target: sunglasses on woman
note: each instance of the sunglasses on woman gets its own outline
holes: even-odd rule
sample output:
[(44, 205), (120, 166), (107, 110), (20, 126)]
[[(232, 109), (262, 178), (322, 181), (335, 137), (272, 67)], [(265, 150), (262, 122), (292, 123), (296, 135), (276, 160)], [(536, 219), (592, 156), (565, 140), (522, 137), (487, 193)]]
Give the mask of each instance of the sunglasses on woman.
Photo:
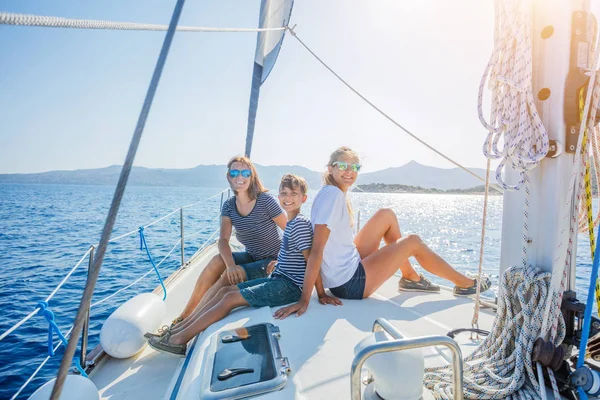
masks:
[(337, 161), (332, 164), (332, 166), (337, 166), (339, 170), (344, 171), (348, 169), (349, 168), (351, 168), (353, 172), (359, 172), (362, 166), (358, 163), (354, 163), (350, 164), (346, 162), (342, 161)]
[(240, 174), (245, 178), (249, 178), (252, 174), (251, 170), (247, 169), (239, 170), (235, 169), (231, 169), (230, 171), (229, 169), (229, 175), (231, 178), (235, 178), (239, 176)]

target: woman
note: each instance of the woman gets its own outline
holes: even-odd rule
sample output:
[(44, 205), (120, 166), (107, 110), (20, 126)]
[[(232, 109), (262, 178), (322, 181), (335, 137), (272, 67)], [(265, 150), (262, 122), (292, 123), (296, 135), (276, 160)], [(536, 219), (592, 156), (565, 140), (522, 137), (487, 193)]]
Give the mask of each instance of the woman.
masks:
[[(298, 303), (276, 310), (275, 317), (281, 319), (293, 313), (301, 315), (306, 311), (319, 271), (323, 280), (323, 286), (328, 288), (337, 297), (349, 299), (361, 299), (369, 297), (389, 278), (400, 268), (402, 275), (398, 290), (411, 291), (439, 292), (440, 288), (415, 271), (409, 261), (409, 257), (414, 257), (425, 270), (451, 281), (455, 284), (454, 293), (460, 296), (466, 296), (476, 293), (477, 281), (469, 278), (453, 269), (450, 265), (434, 252), (416, 235), (402, 236), (395, 213), (388, 209), (379, 209), (353, 239), (352, 210), (346, 198), (346, 193), (356, 180), (361, 167), (357, 153), (346, 147), (341, 147), (332, 153), (324, 179), (325, 183), (313, 202), (311, 220), (314, 230), (313, 246), (308, 261), (301, 299)], [(491, 286), (488, 278), (480, 284), (480, 290), (485, 291)], [(382, 239), (387, 246), (379, 248)]]
[[(190, 317), (195, 310), (199, 310), (220, 288), (249, 280), (266, 277), (268, 264), (277, 258), (281, 240), (277, 227), (285, 229), (287, 219), (277, 200), (265, 193), (267, 191), (260, 180), (253, 164), (249, 158), (244, 156), (235, 156), (227, 163), (227, 180), (235, 195), (223, 203), (221, 215), (220, 237), (218, 243), (219, 254), (214, 257), (204, 269), (197, 280), (194, 291), (182, 313), (173, 324), (183, 323), (184, 319)], [(232, 228), (236, 228), (236, 237), (247, 249), (243, 252), (232, 252), (229, 243), (232, 232)]]

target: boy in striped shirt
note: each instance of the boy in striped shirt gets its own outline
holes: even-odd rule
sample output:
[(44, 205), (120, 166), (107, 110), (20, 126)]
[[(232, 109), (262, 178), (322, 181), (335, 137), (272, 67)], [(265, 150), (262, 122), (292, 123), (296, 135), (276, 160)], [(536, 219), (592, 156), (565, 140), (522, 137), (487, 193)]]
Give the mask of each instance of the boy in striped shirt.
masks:
[[(259, 307), (269, 306), (274, 307), (296, 302), (300, 300), (308, 256), (312, 245), (313, 233), (312, 226), (309, 219), (300, 213), (300, 208), (307, 198), (307, 183), (303, 178), (292, 174), (287, 174), (282, 179), (279, 190), (279, 199), (281, 207), (286, 211), (288, 219), (279, 253), (276, 268), (274, 261), (269, 266), (268, 271), (275, 269), (269, 277), (256, 279), (235, 285), (223, 287), (202, 309), (201, 315), (195, 321), (190, 321), (183, 327), (175, 331), (167, 330), (163, 336), (157, 337), (152, 337), (148, 340), (151, 347), (164, 352), (181, 355), (185, 355), (188, 341), (214, 323), (224, 318), (235, 308), (244, 306)], [(342, 304), (338, 299), (329, 297), (325, 294), (320, 278), (316, 284), (319, 300), (322, 304)]]

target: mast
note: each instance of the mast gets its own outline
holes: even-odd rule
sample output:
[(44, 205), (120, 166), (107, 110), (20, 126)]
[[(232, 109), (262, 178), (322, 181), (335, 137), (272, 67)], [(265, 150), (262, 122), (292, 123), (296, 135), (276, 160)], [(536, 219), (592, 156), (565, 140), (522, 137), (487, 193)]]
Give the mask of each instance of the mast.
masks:
[[(568, 224), (570, 217), (564, 220), (569, 196), (575, 196), (570, 185), (574, 167), (574, 156), (580, 124), (572, 119), (576, 111), (578, 88), (587, 87), (587, 79), (583, 73), (588, 63), (589, 41), (586, 34), (587, 24), (587, 14), (583, 12), (583, 0), (559, 1), (534, 0), (532, 20), (533, 72), (532, 85), (536, 108), (548, 133), (550, 141), (550, 152), (530, 174), (530, 189), (529, 204), (527, 208), (525, 190), (505, 191), (503, 202), (502, 238), (500, 268), (500, 277), (508, 267), (522, 264), (523, 245), (527, 253), (527, 262), (546, 271), (561, 272), (553, 271), (555, 264), (565, 262), (569, 233)], [(575, 285), (575, 250), (570, 257), (570, 269), (567, 273), (568, 279), (565, 290), (573, 290)], [(507, 166), (505, 173), (507, 182), (515, 182), (519, 179), (518, 174)], [(528, 211), (527, 229), (524, 229), (524, 215)], [(552, 282), (560, 281), (560, 277), (555, 276)], [(571, 212), (577, 212), (576, 207), (571, 207)], [(576, 206), (574, 198), (572, 204)]]

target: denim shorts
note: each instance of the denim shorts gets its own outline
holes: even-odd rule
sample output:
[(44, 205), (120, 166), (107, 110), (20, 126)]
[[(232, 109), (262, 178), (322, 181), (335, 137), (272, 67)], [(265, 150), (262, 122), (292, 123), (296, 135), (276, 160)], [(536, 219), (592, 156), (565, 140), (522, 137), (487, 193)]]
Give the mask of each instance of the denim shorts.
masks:
[(246, 252), (233, 252), (232, 254), (235, 263), (243, 268), (245, 272), (247, 281), (267, 277), (266, 269), (269, 263), (276, 258), (268, 258), (257, 260), (248, 253)]
[(366, 274), (362, 262), (359, 262), (358, 266), (353, 276), (345, 283), (337, 287), (333, 288), (329, 288), (332, 293), (337, 297), (347, 299), (363, 299), (366, 279)]
[(301, 289), (289, 279), (280, 275), (275, 275), (268, 278), (262, 278), (244, 282), (237, 285), (243, 298), (248, 302), (251, 307), (276, 307), (299, 301), (302, 293)]

